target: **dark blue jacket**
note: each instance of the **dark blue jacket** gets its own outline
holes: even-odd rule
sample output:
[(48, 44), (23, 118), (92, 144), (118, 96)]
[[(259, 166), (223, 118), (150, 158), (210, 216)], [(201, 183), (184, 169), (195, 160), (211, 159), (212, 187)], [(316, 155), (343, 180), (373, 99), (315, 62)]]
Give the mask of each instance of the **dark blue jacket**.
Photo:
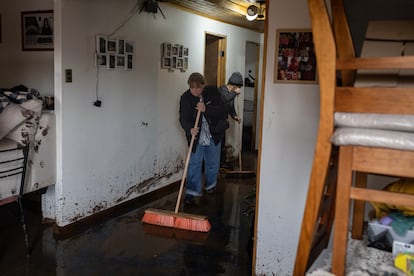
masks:
[[(227, 119), (227, 113), (217, 88), (213, 86), (206, 86), (202, 93), (203, 100), (206, 106), (206, 111), (201, 115), (204, 115), (209, 125), (210, 132), (216, 145), (223, 139), (225, 131), (229, 126)], [(193, 128), (195, 123), (197, 113), (196, 106), (200, 99), (192, 95), (189, 89), (182, 94), (180, 99), (179, 118), (180, 123), (185, 132), (188, 143), (191, 141), (191, 128)], [(199, 135), (196, 138), (193, 149), (192, 149), (194, 153), (197, 144)], [(200, 117), (199, 124), (199, 129), (201, 130), (202, 119)]]

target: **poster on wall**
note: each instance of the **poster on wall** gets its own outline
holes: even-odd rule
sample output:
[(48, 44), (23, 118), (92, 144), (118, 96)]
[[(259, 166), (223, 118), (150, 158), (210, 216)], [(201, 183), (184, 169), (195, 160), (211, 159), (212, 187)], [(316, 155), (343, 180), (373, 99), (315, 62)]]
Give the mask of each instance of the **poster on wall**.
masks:
[(53, 51), (53, 10), (46, 10), (44, 11), (29, 11), (21, 12), (21, 29), (22, 51)]
[(314, 48), (312, 33), (310, 29), (278, 29), (276, 35), (276, 46), (274, 82), (297, 83), (316, 83), (317, 72), (316, 67), (316, 58)]

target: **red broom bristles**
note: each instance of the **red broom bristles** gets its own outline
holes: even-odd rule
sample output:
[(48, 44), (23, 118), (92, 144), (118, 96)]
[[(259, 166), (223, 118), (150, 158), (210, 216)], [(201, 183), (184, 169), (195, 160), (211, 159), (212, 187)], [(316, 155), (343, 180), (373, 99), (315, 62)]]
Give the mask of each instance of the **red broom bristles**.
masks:
[(188, 230), (192, 231), (207, 232), (211, 229), (211, 225), (207, 219), (199, 219), (180, 217), (176, 217), (175, 222), (175, 228)]
[(207, 232), (211, 229), (211, 225), (206, 217), (202, 216), (195, 215), (183, 213), (177, 213), (169, 211), (152, 209), (147, 209), (142, 219), (142, 222), (150, 224), (168, 227), (172, 227), (186, 230), (203, 232)]
[(150, 224), (158, 225), (168, 227), (174, 227), (174, 217), (164, 212), (155, 210), (156, 209), (149, 209), (147, 210), (146, 210), (144, 215), (142, 219), (142, 222)]

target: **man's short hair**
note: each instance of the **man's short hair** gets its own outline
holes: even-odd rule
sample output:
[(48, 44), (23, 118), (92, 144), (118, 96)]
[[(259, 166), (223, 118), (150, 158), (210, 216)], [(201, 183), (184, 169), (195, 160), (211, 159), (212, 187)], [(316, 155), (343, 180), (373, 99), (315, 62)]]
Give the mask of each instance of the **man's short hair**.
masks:
[(195, 83), (196, 84), (204, 85), (205, 83), (205, 79), (203, 75), (197, 72), (190, 74), (187, 84), (191, 86), (191, 84)]

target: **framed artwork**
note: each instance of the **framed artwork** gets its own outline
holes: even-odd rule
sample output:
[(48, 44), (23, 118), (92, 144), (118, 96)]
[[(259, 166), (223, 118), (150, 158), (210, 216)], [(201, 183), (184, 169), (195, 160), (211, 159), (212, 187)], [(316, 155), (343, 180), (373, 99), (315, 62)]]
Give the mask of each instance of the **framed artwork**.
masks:
[(117, 49), (117, 40), (115, 39), (108, 39), (107, 42), (107, 52), (110, 53), (116, 53)]
[(22, 51), (53, 51), (54, 36), (53, 35), (53, 10), (45, 10), (43, 11), (29, 11), (21, 12), (21, 33)]
[(176, 64), (176, 68), (178, 69), (182, 69), (183, 67), (183, 58), (177, 58)]
[(177, 68), (177, 56), (173, 56), (172, 59), (171, 64), (171, 68)]
[(133, 54), (134, 50), (134, 43), (131, 41), (125, 41), (125, 53), (128, 53)]
[(123, 55), (116, 55), (116, 66), (119, 67), (125, 68), (125, 56)]
[(134, 66), (134, 55), (132, 54), (128, 54), (126, 55), (125, 66), (125, 70), (133, 70)]
[(124, 55), (125, 53), (125, 40), (123, 39), (117, 39), (117, 45), (116, 43), (117, 49), (117, 54), (120, 55)]
[(317, 83), (317, 78), (316, 58), (315, 54), (312, 33), (310, 29), (278, 29), (276, 32), (276, 50), (275, 57), (274, 82), (291, 83)]
[(178, 45), (174, 45), (173, 47), (172, 45), (171, 52), (172, 57), (173, 56), (177, 56), (178, 54)]
[(184, 57), (188, 57), (189, 52), (188, 48), (184, 47), (186, 48), (183, 48), (183, 55)]
[(163, 43), (163, 56), (166, 57), (170, 57), (171, 55), (171, 43)]
[(100, 35), (96, 35), (96, 48), (97, 54), (106, 54), (107, 52), (107, 40), (106, 36)]
[(107, 65), (107, 55), (105, 54), (96, 54), (95, 57), (96, 57), (95, 64), (97, 66), (102, 67), (106, 67)]
[(178, 49), (178, 55), (180, 58), (183, 57), (183, 47), (184, 49), (183, 45), (177, 45)]
[(116, 67), (116, 54), (112, 53), (109, 53), (107, 56), (107, 69), (115, 69)]
[(167, 68), (167, 69), (171, 68), (171, 62), (172, 58), (170, 57), (162, 57), (162, 62), (161, 67), (163, 68)]

